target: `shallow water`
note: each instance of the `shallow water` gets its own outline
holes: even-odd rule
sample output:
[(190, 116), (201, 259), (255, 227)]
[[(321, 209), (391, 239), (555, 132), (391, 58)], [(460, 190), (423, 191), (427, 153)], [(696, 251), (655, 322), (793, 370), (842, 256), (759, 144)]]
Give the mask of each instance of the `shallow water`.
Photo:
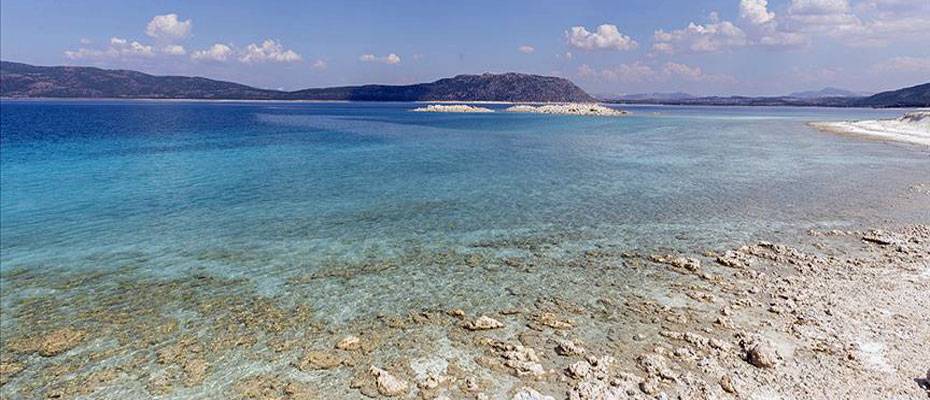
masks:
[[(317, 322), (342, 324), (374, 316), (427, 308), (499, 309), (526, 303), (544, 294), (594, 300), (604, 293), (601, 284), (650, 293), (649, 278), (620, 270), (620, 252), (718, 249), (752, 239), (791, 236), (812, 227), (829, 228), (895, 222), (929, 222), (930, 208), (906, 203), (908, 186), (930, 181), (930, 152), (925, 148), (825, 134), (804, 125), (809, 121), (895, 117), (901, 110), (762, 108), (632, 107), (632, 117), (604, 118), (515, 114), (441, 114), (408, 112), (415, 104), (150, 102), (146, 101), (3, 101), (0, 143), (0, 276), (2, 312), (0, 329), (18, 333), (37, 321), (51, 325), (126, 326), (101, 321), (100, 313), (128, 313), (146, 321), (172, 317), (197, 335), (208, 335), (210, 303), (229, 304), (234, 298), (268, 299), (277, 307), (308, 306)], [(231, 368), (239, 364), (232, 357), (224, 362)]]

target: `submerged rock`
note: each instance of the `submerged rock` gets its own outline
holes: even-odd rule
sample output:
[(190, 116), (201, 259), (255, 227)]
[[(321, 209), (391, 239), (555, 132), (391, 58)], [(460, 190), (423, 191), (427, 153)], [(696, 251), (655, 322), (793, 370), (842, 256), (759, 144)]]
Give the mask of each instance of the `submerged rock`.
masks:
[(489, 330), (503, 328), (504, 324), (497, 320), (487, 316), (481, 316), (473, 321), (468, 322), (464, 324), (464, 328), (472, 331), (485, 330)]
[(335, 368), (341, 364), (341, 359), (337, 356), (330, 353), (319, 351), (309, 351), (297, 365), (298, 369), (303, 371)]
[(19, 353), (37, 353), (44, 357), (51, 357), (65, 352), (77, 346), (85, 340), (87, 334), (83, 331), (70, 328), (63, 328), (51, 332), (43, 336), (22, 338), (14, 340), (9, 344), (9, 349)]
[(359, 337), (353, 336), (346, 336), (338, 342), (335, 346), (337, 349), (342, 350), (349, 351), (353, 351), (357, 350), (361, 348), (361, 341)]

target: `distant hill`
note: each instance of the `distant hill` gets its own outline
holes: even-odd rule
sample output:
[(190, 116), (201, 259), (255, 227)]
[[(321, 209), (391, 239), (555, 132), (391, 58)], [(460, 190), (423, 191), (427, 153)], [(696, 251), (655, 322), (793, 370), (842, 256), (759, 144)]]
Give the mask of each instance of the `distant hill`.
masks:
[(668, 93), (662, 92), (655, 92), (651, 93), (642, 93), (628, 94), (612, 97), (612, 99), (623, 100), (645, 100), (649, 99), (658, 100), (677, 100), (694, 98), (695, 96), (682, 92), (672, 92)]
[(261, 89), (235, 83), (196, 77), (172, 76), (157, 76), (129, 70), (110, 70), (91, 67), (74, 67), (66, 66), (46, 67), (10, 62), (0, 62), (0, 97), (107, 98), (188, 99), (281, 100), (349, 100), (372, 101), (493, 101), (550, 102), (587, 102), (595, 100), (572, 82), (563, 78), (515, 73), (470, 75), (461, 75), (428, 83), (398, 86), (388, 85), (369, 85), (297, 90), (292, 92)]
[[(608, 101), (617, 103), (640, 104), (689, 105), (732, 106), (809, 106), (832, 107), (869, 107), (878, 108), (901, 107), (930, 107), (930, 83), (907, 88), (879, 93), (871, 96), (849, 96), (847, 91), (829, 88), (820, 91), (794, 93), (788, 96), (771, 96), (763, 97), (741, 96), (716, 96), (677, 98), (649, 97), (629, 97)], [(810, 97), (816, 93), (823, 96), (817, 97)]]
[(156, 76), (129, 70), (109, 70), (91, 67), (72, 67), (68, 66), (44, 67), (12, 62), (0, 62), (0, 96), (9, 97), (54, 97), (77, 98), (138, 98), (171, 99), (183, 98), (198, 99), (273, 99), (279, 96), (280, 92), (255, 88), (244, 85), (198, 77), (170, 76)]
[(858, 93), (847, 90), (830, 87), (815, 91), (807, 91), (795, 92), (788, 95), (788, 97), (801, 98), (813, 98), (836, 97), (862, 97), (863, 93)]
[(438, 101), (511, 101), (536, 102), (590, 102), (597, 101), (569, 80), (563, 78), (515, 73), (498, 74), (462, 75), (438, 80), (434, 82), (402, 86), (380, 85), (370, 85), (301, 90), (289, 93), (293, 98), (331, 100), (351, 100), (370, 101), (374, 100), (405, 101), (431, 100)]
[(857, 106), (874, 107), (930, 107), (930, 83), (927, 83), (919, 85), (901, 89), (883, 92), (859, 100), (855, 103)]

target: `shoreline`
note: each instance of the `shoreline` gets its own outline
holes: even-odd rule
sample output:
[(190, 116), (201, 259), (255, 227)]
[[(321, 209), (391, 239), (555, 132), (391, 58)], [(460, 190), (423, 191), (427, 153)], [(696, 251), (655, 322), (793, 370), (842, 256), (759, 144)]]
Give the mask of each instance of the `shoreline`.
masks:
[[(789, 243), (757, 241), (724, 250), (698, 253), (589, 253), (568, 264), (585, 274), (606, 274), (618, 267), (649, 279), (648, 287), (610, 289), (614, 295), (587, 300), (562, 297), (555, 286), (550, 296), (524, 298), (511, 308), (489, 309), (471, 306), (409, 310), (332, 325), (320, 321), (309, 309), (283, 307), (260, 297), (192, 297), (194, 309), (213, 310), (199, 320), (212, 326), (207, 337), (186, 331), (202, 323), (155, 316), (157, 304), (172, 304), (175, 294), (202, 293), (238, 284), (217, 277), (163, 282), (153, 287), (139, 286), (132, 299), (122, 300), (125, 310), (90, 309), (77, 318), (5, 331), (0, 377), (4, 397), (104, 395), (116, 389), (139, 395), (202, 395), (256, 398), (271, 394), (285, 398), (358, 398), (362, 397), (433, 398), (575, 399), (684, 397), (701, 399), (774, 397), (810, 399), (916, 397), (928, 394), (917, 380), (927, 373), (929, 327), (922, 319), (930, 293), (924, 289), (930, 272), (930, 225), (903, 225), (876, 229), (814, 230)], [(46, 320), (60, 314), (40, 302), (23, 304), (9, 311), (23, 318)], [(366, 273), (355, 269), (334, 275), (346, 279), (359, 279)], [(31, 276), (13, 271), (4, 276), (8, 285)], [(307, 285), (330, 278), (325, 275), (304, 277), (296, 283)], [(242, 356), (261, 362), (262, 368), (240, 365)], [(102, 304), (113, 302), (103, 294), (88, 294)], [(89, 278), (61, 277), (79, 285)], [(608, 287), (621, 283), (601, 280)]]
[(838, 134), (866, 138), (876, 140), (884, 140), (926, 146), (930, 146), (930, 110), (921, 109), (916, 111), (909, 112), (897, 119), (826, 122), (810, 122), (809, 125), (821, 131)]
[[(401, 103), (408, 104), (412, 103), (435, 104), (477, 104), (502, 105), (525, 104), (533, 105), (562, 104), (561, 102), (519, 102), (497, 101), (462, 101), (440, 100), (390, 101), (346, 100), (268, 100), (258, 99), (254, 100), (240, 99), (173, 99), (151, 98), (86, 98), (56, 97), (0, 97), (0, 101), (24, 102), (39, 101), (127, 101), (150, 102), (194, 102), (217, 103), (334, 103), (363, 103), (380, 104)], [(857, 110), (919, 110), (923, 107), (856, 107), (785, 105), (768, 106), (764, 105), (689, 105), (621, 103), (598, 101), (599, 104), (623, 106), (667, 108), (665, 107), (678, 108), (684, 107), (691, 108), (770, 108), (804, 109)]]

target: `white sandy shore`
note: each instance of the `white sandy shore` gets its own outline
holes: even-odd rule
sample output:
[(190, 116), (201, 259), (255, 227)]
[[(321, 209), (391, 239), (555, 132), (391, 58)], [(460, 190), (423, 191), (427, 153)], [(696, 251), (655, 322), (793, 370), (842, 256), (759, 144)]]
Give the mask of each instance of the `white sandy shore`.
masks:
[(907, 113), (898, 119), (827, 122), (816, 122), (809, 125), (821, 130), (836, 133), (858, 135), (930, 146), (930, 110), (920, 110)]

